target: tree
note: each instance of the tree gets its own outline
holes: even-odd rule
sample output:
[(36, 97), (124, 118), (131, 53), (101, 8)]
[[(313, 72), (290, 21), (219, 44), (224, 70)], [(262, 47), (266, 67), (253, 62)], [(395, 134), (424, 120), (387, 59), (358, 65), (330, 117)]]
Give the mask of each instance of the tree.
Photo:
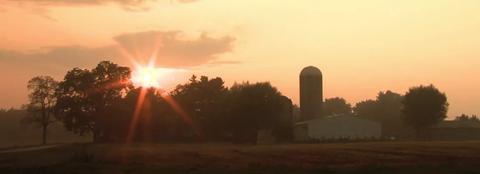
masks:
[[(257, 134), (258, 130), (266, 129), (273, 130), (281, 121), (283, 109), (280, 109), (286, 106), (284, 96), (275, 88), (271, 86), (269, 82), (251, 84), (247, 82), (248, 83), (235, 84), (230, 88), (228, 99), (228, 107), (227, 105), (229, 116), (228, 125), (235, 141), (244, 142), (249, 142), (253, 143), (256, 142)], [(291, 108), (289, 113), (291, 114)], [(291, 107), (291, 102), (289, 107)]]
[(410, 88), (408, 92), (406, 93), (402, 102), (404, 106), (402, 111), (405, 115), (405, 122), (414, 128), (418, 137), (420, 137), (423, 131), (429, 127), (441, 121), (446, 118), (446, 114), (448, 110), (448, 104), (446, 95), (440, 91), (432, 85), (427, 86), (421, 86)]
[(465, 114), (461, 114), (460, 116), (455, 117), (455, 120), (458, 121), (467, 121), (476, 122), (480, 122), (480, 119), (475, 115), (470, 116)]
[(353, 107), (353, 111), (355, 115), (361, 117), (369, 119), (373, 121), (381, 122), (383, 120), (380, 115), (379, 117), (377, 106), (377, 101), (375, 100), (366, 100), (359, 102)]
[(289, 142), (293, 140), (293, 128), (294, 130), (293, 123), (295, 122), (294, 113), (294, 107), (293, 103), (288, 97), (284, 96), (282, 96), (280, 100), (282, 106), (279, 108), (280, 112), (279, 117), (275, 119), (275, 124), (273, 128), (272, 135), (275, 137), (278, 142)]
[(225, 122), (225, 109), (224, 105), (227, 92), (228, 89), (224, 86), (224, 81), (219, 77), (210, 79), (205, 76), (201, 76), (199, 80), (194, 74), (190, 79), (188, 83), (177, 86), (170, 94), (182, 107), (196, 124), (200, 125), (201, 130), (196, 130), (203, 135), (196, 135), (211, 139), (219, 139), (224, 137), (225, 135), (224, 129), (226, 128), (223, 123)]
[(57, 103), (57, 108), (60, 114), (61, 113), (60, 117), (67, 129), (73, 131), (74, 133), (82, 135), (86, 133), (92, 133), (95, 142), (101, 139), (102, 133), (102, 127), (107, 122), (101, 122), (101, 116), (107, 114), (108, 112), (107, 108), (118, 100), (120, 100), (132, 87), (130, 80), (130, 69), (127, 67), (123, 67), (108, 61), (103, 61), (98, 64), (97, 67), (91, 70), (75, 68), (67, 73), (63, 81), (59, 83), (59, 88), (56, 94), (58, 102)]
[(37, 76), (28, 81), (27, 87), (29, 91), (29, 103), (25, 107), (29, 114), (25, 119), (29, 122), (39, 124), (42, 128), (42, 143), (45, 144), (47, 143), (47, 130), (49, 125), (55, 121), (55, 114), (54, 107), (56, 103), (55, 92), (57, 88), (58, 84), (52, 77), (48, 76)]
[(126, 142), (128, 143), (138, 141), (149, 141), (160, 140), (165, 137), (165, 134), (169, 132), (165, 128), (173, 123), (164, 119), (166, 115), (164, 111), (167, 107), (161, 96), (160, 92), (153, 88), (144, 88), (140, 87), (129, 91), (123, 99), (116, 100), (105, 108), (106, 112), (99, 118), (98, 122), (102, 123), (101, 129), (102, 133), (102, 141)]
[(382, 124), (382, 135), (385, 136), (392, 137), (390, 136), (397, 137), (406, 136), (410, 132), (404, 124), (402, 120), (404, 116), (401, 110), (403, 106), (402, 102), (403, 96), (397, 93), (390, 91), (384, 92), (379, 92), (375, 100), (368, 100), (357, 103), (353, 109), (355, 114), (356, 115), (374, 121), (378, 122)]
[(93, 87), (93, 91), (89, 93), (89, 97), (92, 102), (94, 107), (93, 123), (92, 132), (93, 130), (94, 139), (101, 138), (103, 132), (103, 127), (108, 124), (108, 120), (100, 121), (101, 117), (105, 115), (109, 112), (107, 108), (127, 94), (130, 89), (134, 88), (130, 80), (131, 74), (131, 70), (127, 67), (123, 67), (111, 62), (107, 61), (101, 61), (95, 68), (91, 70), (92, 75), (94, 79)]
[(89, 131), (93, 127), (92, 122), (93, 108), (93, 102), (89, 99), (90, 92), (93, 88), (94, 79), (89, 69), (83, 69), (75, 68), (69, 71), (68, 71), (64, 78), (64, 80), (59, 83), (58, 89), (56, 93), (57, 102), (56, 107), (58, 113), (59, 113), (58, 117), (63, 123), (67, 130), (72, 131), (74, 134), (83, 135), (90, 132)]
[(327, 116), (331, 115), (340, 114), (350, 114), (352, 113), (352, 109), (350, 104), (348, 104), (344, 98), (336, 97), (334, 98), (330, 98), (326, 99), (323, 105), (324, 108), (323, 113), (323, 114)]

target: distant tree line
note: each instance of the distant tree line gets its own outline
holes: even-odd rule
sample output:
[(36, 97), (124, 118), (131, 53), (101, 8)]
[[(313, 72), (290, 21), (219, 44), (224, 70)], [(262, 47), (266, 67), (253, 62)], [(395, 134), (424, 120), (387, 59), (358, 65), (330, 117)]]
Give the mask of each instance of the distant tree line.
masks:
[[(391, 91), (379, 92), (375, 100), (367, 100), (359, 102), (353, 107), (344, 99), (339, 97), (329, 98), (325, 99), (324, 106), (324, 115), (347, 114), (351, 114), (377, 122), (382, 124), (382, 136), (387, 137), (394, 137), (407, 138), (424, 136), (426, 130), (445, 119), (448, 108), (447, 96), (432, 85), (428, 86), (420, 86), (411, 88), (405, 95), (398, 94)], [(469, 117), (465, 115), (457, 117), (457, 120), (479, 120), (476, 116)]]
[(256, 142), (258, 130), (269, 130), (279, 141), (289, 141), (292, 137), (292, 116), (293, 108), (291, 100), (282, 94), (268, 82), (235, 84), (228, 89), (221, 78), (213, 78), (192, 76), (187, 83), (178, 85), (173, 91), (167, 92), (152, 88), (134, 87), (130, 80), (131, 70), (108, 61), (102, 61), (94, 69), (85, 69), (75, 68), (67, 72), (63, 80), (58, 82), (47, 76), (40, 76), (32, 78), (28, 84), (29, 94), (29, 103), (24, 107), (29, 111), (29, 119), (43, 127), (43, 142), (46, 143), (48, 125), (54, 121), (61, 121), (67, 130), (79, 135), (92, 134), (94, 142), (163, 141), (219, 141)]
[[(37, 120), (32, 113), (27, 112), (26, 108), (12, 108), (8, 109), (0, 109), (0, 148), (10, 147), (15, 146), (24, 146), (37, 144), (43, 142), (43, 127), (42, 123)], [(56, 122), (48, 124), (48, 139), (45, 139), (50, 143), (58, 143), (81, 142), (88, 142), (91, 136), (75, 136), (73, 133), (66, 131), (62, 123), (60, 122)], [(51, 121), (56, 121), (54, 117)]]
[(479, 117), (475, 115), (471, 115), (471, 116), (465, 114), (461, 114), (460, 116), (455, 117), (455, 120), (458, 121), (462, 121), (475, 122), (479, 122), (480, 124), (480, 119)]
[[(135, 87), (130, 80), (131, 69), (104, 60), (92, 69), (75, 68), (67, 72), (62, 81), (57, 81), (47, 76), (34, 77), (28, 82), (29, 96), (29, 103), (24, 107), (30, 114), (25, 120), (36, 123), (43, 128), (43, 143), (46, 143), (48, 126), (55, 121), (62, 122), (67, 130), (79, 135), (91, 134), (95, 142), (107, 141), (112, 142), (147, 141), (219, 141), (256, 142), (259, 130), (268, 130), (278, 141), (290, 141), (293, 136), (293, 125), (299, 114), (298, 106), (293, 105), (290, 99), (282, 94), (268, 82), (254, 83), (237, 83), (229, 88), (225, 86), (224, 82), (220, 77), (213, 78), (192, 76), (186, 83), (180, 84), (170, 92), (161, 91), (160, 89)], [(446, 95), (433, 86), (434, 85), (413, 87), (404, 95), (388, 91), (378, 93), (376, 99), (358, 102), (353, 106), (344, 99), (339, 97), (325, 99), (323, 106), (324, 115), (350, 114), (381, 123), (383, 137), (420, 137), (424, 131), (446, 118), (448, 104)], [(461, 115), (456, 120), (480, 121), (476, 116)]]

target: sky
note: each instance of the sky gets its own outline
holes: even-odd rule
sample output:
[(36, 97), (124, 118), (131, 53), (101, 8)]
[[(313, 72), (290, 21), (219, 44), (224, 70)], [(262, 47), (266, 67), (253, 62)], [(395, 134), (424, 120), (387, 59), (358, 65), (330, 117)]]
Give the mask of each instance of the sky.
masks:
[(179, 83), (184, 83), (192, 74), (223, 78), (228, 86), (241, 81), (259, 82), (268, 81), (297, 104), (299, 96), (298, 75), (302, 68), (311, 65), (318, 67), (324, 74), (324, 97), (342, 97), (352, 104), (368, 99), (374, 99), (379, 91), (391, 90), (403, 94), (412, 86), (433, 84), (447, 95), (450, 106), (448, 114), (450, 118), (462, 113), (480, 115), (480, 9), (480, 1), (474, 0), (397, 1), (391, 0), (341, 0), (335, 1), (313, 0), (228, 0), (11, 0), (0, 0), (0, 72), (2, 79), (0, 87), (0, 108), (18, 107), (27, 102), (26, 82), (32, 77), (38, 75), (49, 75), (60, 81), (67, 71), (75, 67), (92, 68), (101, 60), (109, 60), (122, 65), (133, 67), (133, 61), (145, 65), (152, 56), (156, 58), (156, 66), (171, 70), (163, 77), (162, 87), (168, 89)]

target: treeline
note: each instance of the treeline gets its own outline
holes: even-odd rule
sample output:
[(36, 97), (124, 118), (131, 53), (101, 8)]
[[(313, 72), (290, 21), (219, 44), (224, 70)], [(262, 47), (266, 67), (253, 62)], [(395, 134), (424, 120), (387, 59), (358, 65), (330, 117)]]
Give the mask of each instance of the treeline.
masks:
[(344, 98), (339, 97), (329, 98), (325, 99), (324, 106), (324, 112), (326, 115), (345, 114), (350, 114), (380, 123), (381, 123), (382, 127), (382, 136), (385, 137), (408, 138), (415, 136), (415, 132), (411, 125), (407, 124), (405, 121), (405, 116), (402, 111), (403, 107), (403, 95), (390, 91), (379, 92), (375, 99), (370, 99), (358, 102), (353, 106), (347, 102)]
[[(219, 77), (213, 78), (192, 76), (186, 83), (179, 85), (169, 93), (159, 89), (135, 87), (130, 80), (131, 69), (104, 60), (92, 69), (75, 68), (67, 72), (62, 81), (57, 81), (47, 76), (34, 77), (28, 83), (30, 102), (23, 107), (30, 113), (26, 120), (40, 125), (43, 129), (43, 142), (46, 143), (48, 126), (55, 122), (61, 122), (67, 130), (79, 135), (92, 135), (95, 142), (168, 141), (217, 141), (256, 142), (259, 131), (266, 132), (274, 137), (278, 141), (292, 141), (293, 127), (299, 107), (293, 106), (289, 98), (283, 95), (268, 82), (234, 84), (231, 88), (226, 87), (223, 80)], [(389, 137), (410, 138), (421, 134), (427, 129), (445, 119), (448, 108), (447, 96), (432, 85), (413, 87), (404, 95), (388, 91), (379, 93), (376, 99), (362, 101), (352, 106), (345, 99), (337, 97), (326, 99), (323, 106), (324, 115), (349, 114), (382, 123), (382, 136)], [(458, 118), (464, 120), (479, 120), (465, 115)]]
[[(339, 97), (329, 98), (324, 101), (324, 111), (327, 115), (344, 114), (351, 114), (377, 122), (382, 124), (382, 136), (385, 138), (393, 137), (403, 139), (428, 138), (429, 129), (435, 126), (446, 118), (449, 104), (448, 104), (446, 95), (432, 85), (420, 86), (410, 88), (405, 95), (396, 93), (391, 91), (379, 92), (375, 99), (361, 101), (352, 106), (344, 99)], [(462, 115), (454, 117), (454, 121), (480, 123), (480, 119), (475, 115), (460, 114)]]
[(44, 144), (46, 140), (46, 128), (55, 121), (59, 121), (64, 124), (66, 129), (78, 135), (92, 134), (95, 142), (107, 141), (112, 142), (147, 141), (221, 141), (256, 142), (258, 130), (268, 130), (280, 141), (289, 141), (292, 137), (292, 103), (290, 99), (282, 95), (277, 89), (267, 82), (234, 84), (231, 88), (227, 88), (221, 78), (213, 78), (192, 76), (187, 83), (179, 85), (169, 93), (152, 88), (137, 88), (133, 86), (130, 80), (131, 69), (107, 61), (99, 63), (94, 69), (83, 69), (75, 68), (67, 72), (63, 80), (58, 82), (47, 76), (34, 77), (29, 81), (30, 101), (25, 107), (29, 112), (31, 119), (44, 128)]

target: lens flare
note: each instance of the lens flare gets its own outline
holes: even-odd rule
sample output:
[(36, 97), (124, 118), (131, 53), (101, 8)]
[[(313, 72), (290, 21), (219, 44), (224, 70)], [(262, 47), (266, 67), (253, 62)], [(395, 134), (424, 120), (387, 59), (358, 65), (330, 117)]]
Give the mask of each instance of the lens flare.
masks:
[(158, 88), (160, 87), (161, 73), (160, 69), (152, 67), (153, 66), (150, 66), (146, 67), (138, 67), (132, 74), (132, 81), (136, 87), (137, 86), (148, 88)]
[(165, 84), (168, 84), (169, 79), (173, 79), (174, 75), (179, 72), (183, 72), (186, 70), (175, 68), (161, 68), (155, 66), (156, 62), (157, 52), (159, 50), (154, 50), (153, 54), (149, 61), (147, 65), (139, 63), (137, 59), (135, 59), (136, 56), (129, 54), (125, 49), (119, 49), (120, 53), (124, 54), (131, 62), (133, 66), (133, 70), (132, 75), (130, 81), (137, 87), (141, 87), (140, 91), (130, 125), (127, 133), (126, 142), (129, 143), (133, 142), (139, 122), (141, 119), (142, 115), (149, 116), (149, 107), (151, 103), (148, 103), (149, 99), (147, 98), (147, 94), (149, 90), (153, 90), (162, 94), (161, 96), (168, 104), (181, 118), (185, 123), (191, 127), (198, 138), (203, 139), (203, 132), (199, 125), (195, 124), (191, 118), (172, 97), (165, 93)]

